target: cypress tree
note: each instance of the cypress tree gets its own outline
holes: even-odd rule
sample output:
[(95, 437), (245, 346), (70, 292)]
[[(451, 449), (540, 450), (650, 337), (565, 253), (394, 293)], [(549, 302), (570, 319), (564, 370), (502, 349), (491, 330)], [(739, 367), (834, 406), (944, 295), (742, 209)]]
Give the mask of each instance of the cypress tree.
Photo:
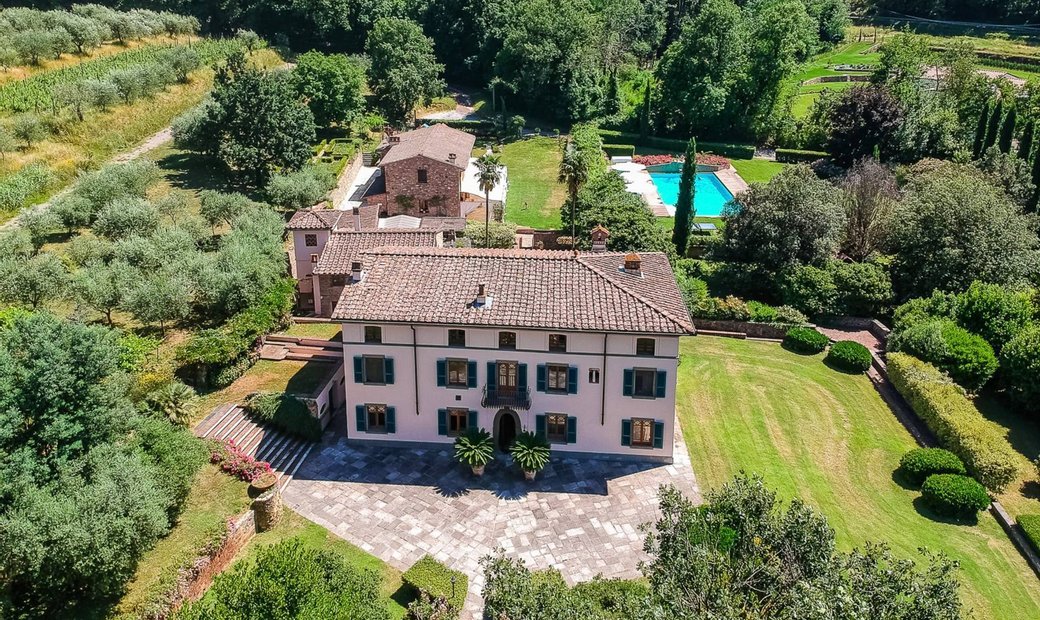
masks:
[(651, 81), (648, 79), (645, 86), (643, 102), (640, 117), (640, 137), (645, 138), (649, 135), (649, 131), (651, 107)]
[(692, 223), (695, 213), (694, 203), (696, 170), (696, 154), (697, 150), (695, 138), (691, 138), (688, 144), (681, 173), (680, 182), (675, 214), (675, 221), (672, 239), (680, 258), (685, 257)]
[(616, 71), (612, 71), (608, 78), (606, 99), (604, 103), (604, 110), (607, 115), (614, 115), (620, 110), (619, 89), (619, 81)]
[(1000, 128), (1000, 123), (1003, 116), (1003, 106), (1002, 101), (998, 100), (993, 108), (992, 113), (989, 119), (986, 135), (980, 155), (985, 153), (988, 149), (996, 144)]
[(1019, 142), (1018, 157), (1028, 162), (1030, 159), (1034, 139), (1035, 125), (1035, 121), (1031, 120), (1026, 123), (1026, 124)]
[(1040, 152), (1034, 154), (1032, 170), (1032, 180), (1036, 188), (1036, 189), (1032, 198), (1027, 205), (1027, 210), (1031, 212), (1036, 212), (1037, 208), (1040, 203)]
[(1006, 154), (1010, 153), (1017, 121), (1017, 110), (1013, 105), (1008, 111), (1002, 125), (999, 137), (998, 146), (1001, 152)]
[(991, 112), (992, 102), (988, 102), (986, 106), (982, 111), (978, 120), (973, 147), (973, 155), (976, 160), (981, 157), (984, 143), (986, 136), (987, 125)]

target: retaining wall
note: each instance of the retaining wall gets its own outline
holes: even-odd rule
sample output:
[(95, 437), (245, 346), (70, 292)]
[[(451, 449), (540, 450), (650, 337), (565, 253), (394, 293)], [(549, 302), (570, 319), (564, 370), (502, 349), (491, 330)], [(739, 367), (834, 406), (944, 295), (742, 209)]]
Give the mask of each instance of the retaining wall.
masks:
[(783, 339), (791, 325), (761, 323), (727, 320), (712, 320), (693, 318), (693, 324), (699, 330), (734, 332), (742, 333), (751, 338), (776, 339)]

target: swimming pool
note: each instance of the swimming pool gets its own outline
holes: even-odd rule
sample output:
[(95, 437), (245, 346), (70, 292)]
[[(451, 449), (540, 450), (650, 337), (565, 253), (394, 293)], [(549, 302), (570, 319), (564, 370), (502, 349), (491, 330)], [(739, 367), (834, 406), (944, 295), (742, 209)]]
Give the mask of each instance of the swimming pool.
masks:
[[(695, 186), (694, 205), (697, 216), (719, 216), (722, 212), (723, 206), (734, 198), (713, 172), (697, 172), (695, 180)], [(650, 171), (650, 176), (662, 200), (666, 205), (674, 207), (677, 201), (681, 174), (677, 172), (660, 172)]]

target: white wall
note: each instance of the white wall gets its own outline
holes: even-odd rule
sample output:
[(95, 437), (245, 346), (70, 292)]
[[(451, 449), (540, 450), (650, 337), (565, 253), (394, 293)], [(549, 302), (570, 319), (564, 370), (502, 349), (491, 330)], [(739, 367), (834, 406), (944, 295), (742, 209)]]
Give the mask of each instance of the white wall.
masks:
[[(365, 344), (363, 324), (343, 324), (343, 334), (348, 437), (374, 441), (451, 443), (454, 438), (438, 435), (438, 409), (457, 407), (478, 411), (480, 426), (492, 431), (495, 415), (501, 407), (481, 407), (481, 400), (487, 380), (487, 361), (508, 360), (526, 364), (532, 407), (527, 411), (516, 409), (525, 430), (534, 430), (536, 414), (559, 413), (577, 417), (577, 441), (572, 444), (553, 444), (556, 451), (606, 454), (671, 459), (679, 337), (657, 335), (656, 357), (635, 356), (635, 335), (611, 334), (606, 337), (607, 355), (604, 359), (604, 334), (567, 332), (567, 353), (548, 352), (549, 331), (511, 330), (517, 333), (517, 350), (498, 350), (498, 329), (466, 328), (466, 348), (447, 347), (447, 328), (418, 326), (414, 332), (410, 326), (382, 325), (382, 344)], [(623, 369), (636, 367), (666, 370), (667, 384), (665, 398), (643, 399), (623, 395)], [(636, 448), (621, 445), (621, 419), (644, 417), (664, 422), (664, 447), (659, 449)], [(555, 362), (578, 367), (577, 394), (551, 394), (536, 391), (537, 365)], [(357, 355), (379, 355), (394, 358), (395, 378), (393, 385), (367, 385), (354, 383), (353, 358)], [(385, 404), (396, 408), (396, 433), (390, 434), (358, 432), (354, 406), (367, 403)], [(451, 358), (477, 361), (477, 387), (466, 389), (437, 386), (437, 360)], [(600, 384), (589, 383), (589, 369), (600, 370)], [(413, 358), (418, 357), (418, 368), (413, 367)], [(416, 407), (416, 382), (419, 387)]]
[[(293, 257), (295, 262), (294, 271), (296, 277), (300, 279), (307, 278), (313, 273), (313, 265), (311, 262), (311, 255), (315, 254), (320, 257), (329, 238), (330, 232), (326, 230), (293, 230)], [(305, 245), (305, 235), (312, 234), (316, 235), (318, 245), (309, 247)]]

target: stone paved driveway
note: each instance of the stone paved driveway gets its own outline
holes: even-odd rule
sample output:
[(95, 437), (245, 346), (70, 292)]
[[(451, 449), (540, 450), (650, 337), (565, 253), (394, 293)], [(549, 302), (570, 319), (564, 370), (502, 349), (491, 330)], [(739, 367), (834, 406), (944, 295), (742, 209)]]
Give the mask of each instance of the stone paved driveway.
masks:
[(699, 492), (681, 434), (675, 433), (675, 464), (667, 465), (591, 459), (566, 459), (557, 454), (535, 482), (527, 484), (505, 459), (489, 464), (485, 476), (479, 479), (453, 461), (451, 449), (400, 449), (350, 446), (343, 440), (326, 444), (312, 454), (283, 493), (287, 504), (304, 516), (403, 571), (426, 553), (469, 576), (470, 585), (463, 618), (476, 619), (482, 616), (480, 558), (502, 548), (508, 556), (521, 558), (531, 569), (558, 568), (570, 584), (597, 576), (630, 578), (640, 575), (636, 564), (646, 557), (642, 550), (644, 535), (638, 527), (657, 518), (657, 491), (660, 484), (672, 484), (699, 502)]

